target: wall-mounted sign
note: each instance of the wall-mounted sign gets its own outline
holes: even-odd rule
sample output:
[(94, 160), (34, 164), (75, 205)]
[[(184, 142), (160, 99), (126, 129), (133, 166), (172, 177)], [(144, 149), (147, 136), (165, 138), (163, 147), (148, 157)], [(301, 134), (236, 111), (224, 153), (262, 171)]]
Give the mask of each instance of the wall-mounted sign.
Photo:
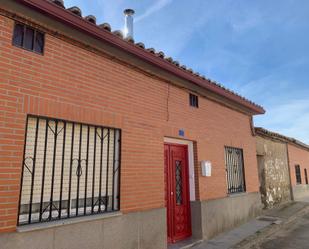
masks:
[(179, 130), (179, 136), (180, 136), (184, 137), (185, 135), (185, 133), (183, 129)]
[(207, 177), (211, 176), (211, 171), (212, 165), (210, 161), (202, 161), (201, 164), (202, 172), (202, 176), (209, 176)]

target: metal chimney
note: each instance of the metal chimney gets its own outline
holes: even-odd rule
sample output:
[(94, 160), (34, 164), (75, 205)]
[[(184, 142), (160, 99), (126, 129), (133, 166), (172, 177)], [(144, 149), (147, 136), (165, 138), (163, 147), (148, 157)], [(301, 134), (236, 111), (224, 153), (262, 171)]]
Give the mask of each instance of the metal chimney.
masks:
[(126, 9), (125, 11), (124, 9), (125, 19), (124, 34), (124, 38), (131, 39), (135, 38), (133, 36), (133, 16), (135, 12), (133, 9)]

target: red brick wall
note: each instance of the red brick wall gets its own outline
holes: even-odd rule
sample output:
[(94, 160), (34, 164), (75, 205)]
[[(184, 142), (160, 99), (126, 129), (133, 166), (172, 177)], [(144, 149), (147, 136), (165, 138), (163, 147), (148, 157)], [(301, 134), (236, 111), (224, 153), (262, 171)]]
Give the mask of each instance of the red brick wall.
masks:
[(296, 178), (295, 169), (295, 165), (300, 165), (302, 181), (302, 184), (305, 184), (305, 175), (304, 170), (306, 167), (308, 174), (309, 172), (309, 152), (306, 150), (296, 146), (288, 144), (289, 157), (290, 165), (290, 171), (292, 186), (295, 186), (296, 184)]
[(226, 197), (226, 175), (224, 163), (224, 145), (244, 148), (244, 155), (247, 192), (258, 192), (258, 181), (255, 142), (250, 129), (250, 117), (204, 98), (200, 97), (200, 109), (190, 108), (187, 91), (173, 86), (104, 57), (65, 42), (47, 33), (46, 37), (45, 52), (43, 56), (14, 47), (11, 44), (14, 21), (0, 15), (0, 161), (0, 231), (10, 231), (15, 229), (16, 224), (24, 139), (26, 114), (34, 114), (120, 128), (123, 130), (122, 139), (121, 204), (122, 211), (127, 212), (164, 207), (164, 165), (163, 136), (178, 137), (178, 129), (185, 129), (185, 138), (195, 141), (198, 149), (197, 160), (210, 160), (213, 165), (213, 177), (197, 177), (199, 194), (198, 198), (202, 200)]

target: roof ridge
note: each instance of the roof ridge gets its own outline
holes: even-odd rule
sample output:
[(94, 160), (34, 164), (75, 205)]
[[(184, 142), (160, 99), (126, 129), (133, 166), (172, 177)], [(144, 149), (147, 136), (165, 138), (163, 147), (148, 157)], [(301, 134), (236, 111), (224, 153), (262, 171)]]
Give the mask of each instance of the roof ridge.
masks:
[(141, 42), (135, 42), (133, 38), (129, 39), (124, 38), (123, 32), (120, 30), (116, 30), (112, 31), (111, 25), (109, 23), (105, 23), (98, 25), (96, 23), (96, 17), (92, 15), (89, 15), (85, 17), (82, 16), (82, 12), (80, 8), (76, 6), (73, 6), (69, 8), (65, 8), (64, 1), (62, 0), (45, 0), (56, 5), (60, 8), (62, 8), (79, 18), (107, 31), (121, 39), (130, 43), (134, 44), (136, 47), (156, 56), (182, 70), (210, 84), (219, 89), (221, 89), (228, 93), (229, 93), (258, 108), (265, 111), (263, 107), (239, 94), (232, 90), (227, 88), (221, 84), (216, 81), (212, 80), (201, 74), (192, 70), (185, 65), (183, 65), (171, 57), (166, 56), (164, 52), (160, 51), (157, 51), (153, 48), (148, 48)]

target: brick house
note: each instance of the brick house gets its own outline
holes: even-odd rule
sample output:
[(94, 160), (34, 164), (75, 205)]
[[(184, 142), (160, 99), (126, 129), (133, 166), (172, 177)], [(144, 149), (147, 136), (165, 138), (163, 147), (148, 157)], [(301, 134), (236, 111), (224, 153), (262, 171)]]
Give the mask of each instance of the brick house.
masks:
[(7, 1), (0, 0), (0, 79), (0, 243), (3, 248), (166, 248), (168, 244), (191, 237), (195, 239), (208, 239), (257, 215), (261, 210), (254, 130), (251, 116), (265, 113), (263, 108), (209, 80), (153, 49), (146, 49), (142, 43), (136, 43), (131, 39), (124, 39), (119, 31), (112, 32), (108, 24), (97, 25), (94, 16), (83, 17), (77, 7), (64, 9), (62, 1), (30, 0)]
[(295, 139), (261, 128), (255, 128), (257, 147), (257, 158), (259, 171), (260, 189), (262, 200), (265, 208), (271, 208), (293, 200), (301, 200), (309, 197), (308, 173), (309, 167), (309, 146)]

